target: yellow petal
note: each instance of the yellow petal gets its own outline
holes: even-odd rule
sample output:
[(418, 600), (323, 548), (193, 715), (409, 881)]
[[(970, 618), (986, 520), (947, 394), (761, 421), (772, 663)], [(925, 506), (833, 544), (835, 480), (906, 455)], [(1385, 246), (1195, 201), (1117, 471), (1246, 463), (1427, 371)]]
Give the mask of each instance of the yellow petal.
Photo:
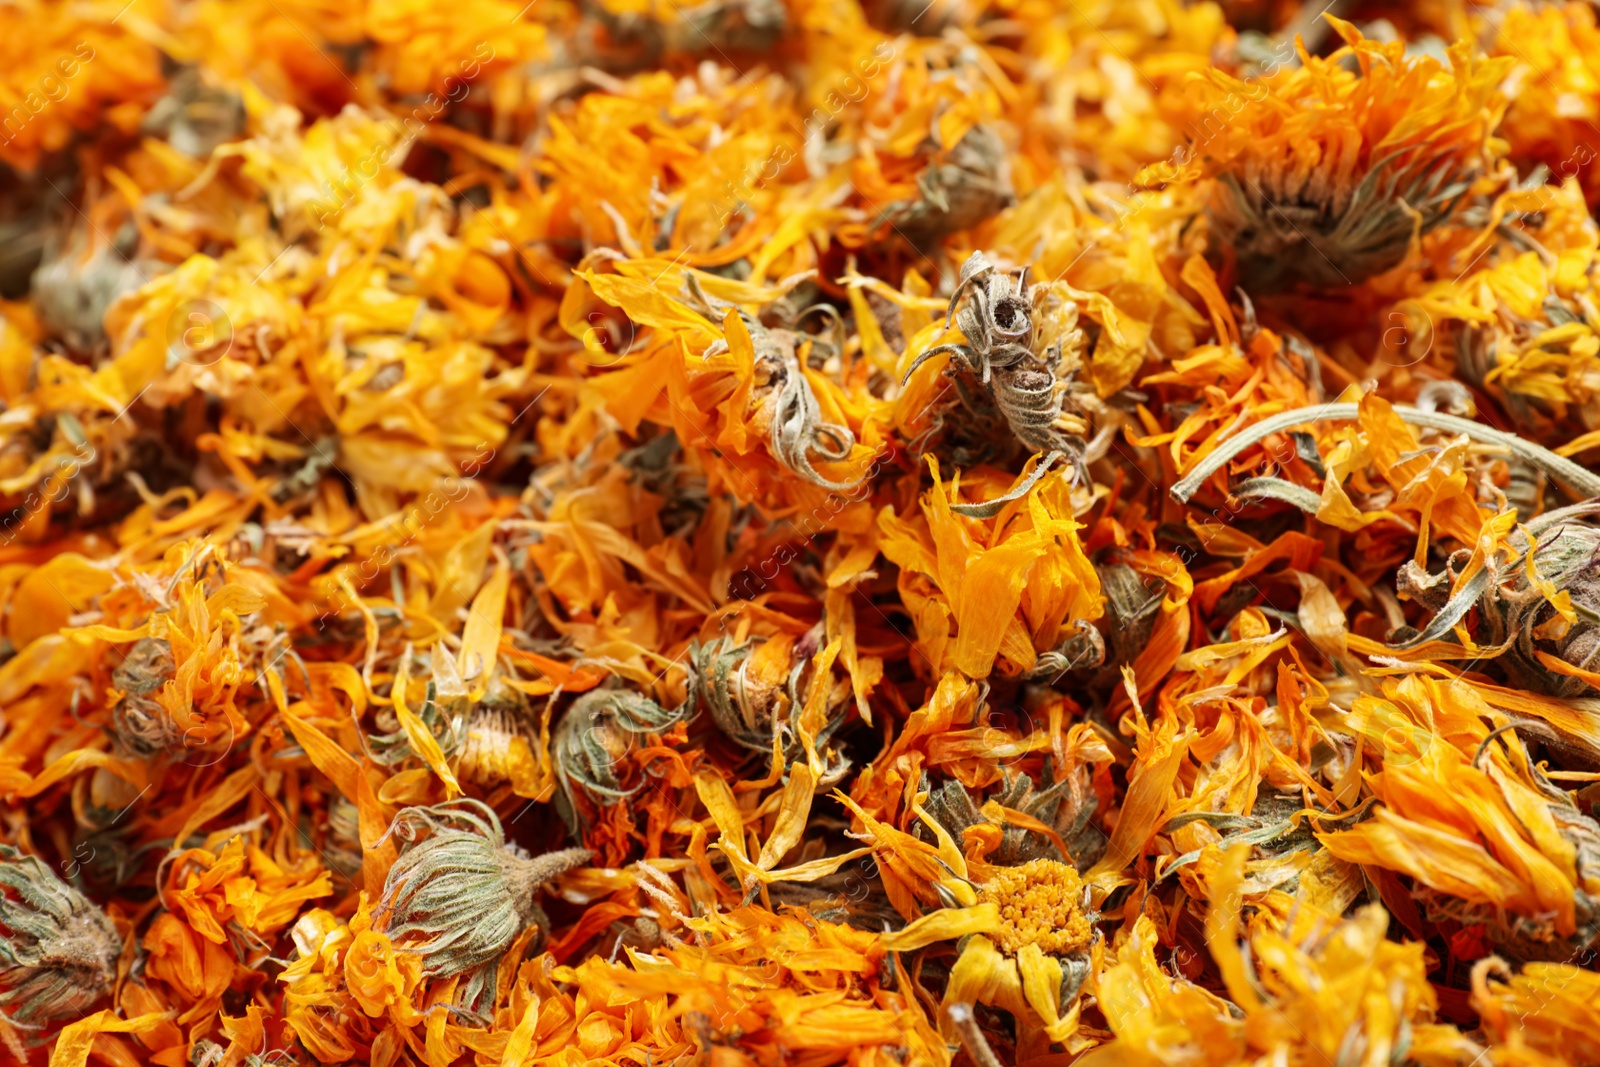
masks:
[(503, 619), (510, 581), (509, 567), (506, 560), (500, 559), (493, 574), (473, 600), (462, 635), (462, 643), (458, 658), (458, 668), (463, 678), (475, 681), (471, 699), (481, 699), (494, 673), (503, 626)]
[(407, 706), (405, 691), (410, 681), (409, 670), (411, 651), (408, 645), (403, 656), (392, 689), (394, 710), (413, 750), (445, 785), (449, 799), (461, 795), (463, 790), (445, 758), (437, 739), (428, 728)]
[(103, 1033), (119, 1033), (140, 1034), (152, 1030), (160, 1023), (172, 1017), (174, 1012), (149, 1013), (125, 1020), (118, 1018), (112, 1010), (102, 1010), (88, 1017), (66, 1025), (59, 1034), (49, 1060), (50, 1067), (82, 1067), (86, 1064), (96, 1036)]
[(913, 921), (898, 931), (882, 935), (879, 942), (890, 951), (913, 951), (943, 940), (956, 940), (969, 935), (995, 933), (1000, 929), (999, 904), (989, 901), (971, 907), (938, 909)]

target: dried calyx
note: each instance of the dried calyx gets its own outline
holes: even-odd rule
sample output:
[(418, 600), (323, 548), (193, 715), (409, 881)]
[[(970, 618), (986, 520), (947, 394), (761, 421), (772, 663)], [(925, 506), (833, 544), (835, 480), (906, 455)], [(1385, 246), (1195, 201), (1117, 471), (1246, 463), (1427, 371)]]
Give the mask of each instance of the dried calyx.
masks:
[[(811, 344), (810, 362), (826, 362), (843, 354), (843, 330), (836, 310), (829, 305), (813, 305), (797, 313), (794, 325), (813, 311), (831, 316), (835, 326), (834, 339), (823, 339), (794, 328), (771, 328), (733, 303), (707, 295), (692, 272), (686, 275), (685, 287), (691, 304), (719, 319), (730, 310), (736, 312), (749, 335), (754, 352), (754, 389), (752, 403), (764, 406), (772, 455), (785, 468), (814, 485), (839, 493), (862, 484), (861, 476), (836, 482), (816, 470), (816, 462), (835, 463), (848, 459), (857, 439), (848, 427), (823, 421), (819, 403), (799, 359), (802, 345)], [(706, 351), (709, 356), (725, 350), (728, 342), (719, 340)]]
[(39, 317), (54, 336), (62, 337), (77, 352), (99, 352), (107, 342), (104, 324), (107, 309), (122, 295), (139, 288), (152, 273), (135, 260), (139, 249), (138, 229), (130, 222), (121, 228), (110, 242), (97, 233), (94, 240), (85, 239), (80, 230), (48, 254), (31, 278), (32, 296)]
[(552, 738), (552, 753), (561, 791), (555, 803), (572, 832), (577, 835), (587, 820), (585, 803), (604, 805), (632, 796), (641, 786), (624, 787), (616, 766), (646, 736), (664, 732), (693, 714), (693, 695), (676, 709), (665, 709), (648, 698), (628, 690), (596, 690), (581, 695), (564, 714)]
[[(1593, 550), (1593, 528), (1576, 520), (1600, 510), (1600, 504), (1588, 502), (1540, 515), (1515, 532), (1510, 539), (1512, 557), (1503, 563), (1493, 556), (1462, 582), (1450, 568), (1433, 575), (1409, 560), (1399, 568), (1396, 587), (1402, 596), (1416, 601), (1434, 614), (1422, 631), (1407, 630), (1397, 635), (1396, 648), (1408, 648), (1447, 638), (1487, 596), (1491, 610), (1488, 625), (1502, 636), (1495, 653), (1521, 648), (1522, 654), (1538, 660), (1533, 640), (1558, 640), (1587, 656), (1594, 620), (1593, 593), (1585, 583), (1571, 605), (1576, 621), (1563, 620), (1564, 627), (1547, 618), (1538, 604), (1560, 594), (1560, 584), (1545, 585), (1546, 573), (1535, 556), (1535, 572), (1542, 578), (1536, 585), (1527, 569), (1528, 538), (1553, 540), (1544, 565), (1555, 568), (1562, 578), (1578, 573)], [(1515, 611), (1519, 620), (1538, 624), (1540, 631), (1514, 634), (1507, 620)], [(1466, 563), (1463, 553), (1456, 553), (1451, 562)], [(1507, 606), (1505, 614), (1494, 610), (1502, 601)], [(1554, 531), (1563, 534), (1559, 542), (1549, 537)], [(1503, 575), (1507, 588), (1499, 587)]]
[(183, 741), (183, 731), (154, 696), (175, 673), (175, 663), (170, 643), (164, 639), (142, 638), (135, 643), (112, 674), (112, 685), (124, 695), (112, 712), (112, 733), (120, 748), (140, 758), (148, 758), (179, 748)]
[(928, 359), (948, 353), (951, 363), (946, 373), (955, 378), (956, 392), (962, 406), (981, 421), (996, 413), (1023, 447), (1045, 455), (1026, 481), (1001, 500), (988, 502), (995, 506), (1025, 494), (1060, 457), (1072, 460), (1084, 481), (1085, 420), (1065, 410), (1070, 400), (1071, 382), (1063, 367), (1075, 367), (1085, 339), (1077, 323), (1078, 307), (1069, 302), (1055, 310), (1060, 325), (1054, 342), (1039, 353), (1041, 338), (1040, 305), (1050, 299), (1039, 286), (1027, 286), (1025, 268), (1015, 276), (998, 268), (981, 252), (974, 252), (961, 269), (960, 279), (947, 308), (947, 328), (952, 322), (961, 330), (965, 342), (940, 345), (920, 353), (906, 372), (906, 380)]
[[(458, 716), (450, 716), (440, 704), (434, 683), (429, 681), (424, 701), (414, 714), (433, 737), (445, 757), (452, 758), (458, 753), (466, 736), (466, 720)], [(383, 709), (376, 718), (377, 723), (386, 733), (368, 736), (368, 746), (374, 760), (388, 767), (418, 757), (410, 736), (390, 709)]]
[(1325, 195), (1308, 197), (1294, 185), (1297, 175), (1285, 174), (1283, 188), (1267, 173), (1258, 181), (1223, 172), (1208, 208), (1220, 241), (1237, 248), (1241, 274), (1250, 288), (1257, 291), (1296, 277), (1317, 288), (1338, 288), (1359, 283), (1400, 264), (1415, 233), (1427, 233), (1447, 220), (1471, 186), (1473, 175), (1458, 172), (1448, 152), (1434, 157), (1419, 155), (1403, 161), (1396, 154), (1375, 162), (1356, 188), (1327, 190)]
[(1070, 633), (1053, 648), (1038, 654), (1034, 667), (1020, 676), (1026, 681), (1053, 684), (1069, 672), (1097, 668), (1105, 663), (1107, 651), (1104, 637), (1093, 623), (1080, 619), (1073, 621)]
[(578, 847), (532, 857), (517, 846), (506, 844), (497, 815), (483, 802), (465, 799), (429, 807), (404, 808), (397, 816), (389, 831), (403, 841), (402, 852), (386, 878), (380, 909), (385, 933), (397, 946), (420, 953), (424, 977), (446, 977), (470, 973), (460, 1001), (466, 1005), (493, 1001), (498, 961), (519, 934), (532, 924), (547, 932), (550, 923), (534, 897), (539, 886), (559, 874), (591, 860), (593, 852)]
[[(1348, 813), (1328, 816), (1316, 822), (1301, 817), (1305, 805), (1298, 794), (1283, 794), (1262, 790), (1248, 814), (1213, 811), (1183, 812), (1163, 823), (1162, 832), (1169, 834), (1187, 825), (1203, 823), (1213, 831), (1219, 846), (1224, 849), (1240, 844), (1247, 845), (1261, 858), (1260, 871), (1251, 874), (1269, 886), (1298, 877), (1300, 868), (1277, 863), (1278, 859), (1297, 852), (1317, 851), (1321, 846), (1315, 833), (1340, 820), (1360, 818), (1367, 808), (1360, 808)], [(1160, 866), (1160, 877), (1165, 878), (1199, 861), (1206, 850), (1202, 848), (1167, 858)]]
[(1141, 577), (1137, 571), (1123, 563), (1111, 562), (1096, 567), (1106, 601), (1106, 653), (1104, 661), (1106, 681), (1114, 674), (1119, 685), (1123, 666), (1132, 663), (1148, 642), (1165, 596), (1165, 583)]
[[(1509, 583), (1488, 583), (1479, 609), (1484, 631), (1481, 643), (1495, 648), (1510, 643), (1500, 661), (1515, 685), (1565, 698), (1596, 695), (1593, 686), (1580, 677), (1559, 673), (1549, 665), (1552, 659), (1584, 672), (1600, 672), (1600, 526), (1568, 513), (1556, 519), (1541, 516), (1511, 538), (1513, 547), (1522, 555), (1527, 554), (1530, 533), (1536, 543), (1530, 561), (1510, 573)], [(1550, 590), (1566, 594), (1572, 618), (1561, 613), (1547, 595)], [(1542, 580), (1537, 586), (1529, 576), (1529, 566)], [(1587, 510), (1600, 512), (1600, 504), (1590, 504)]]
[(247, 1053), (241, 1059), (229, 1049), (207, 1038), (195, 1040), (190, 1050), (188, 1067), (298, 1067), (302, 1064), (313, 1064), (317, 1061), (293, 1049), (278, 1048), (262, 1053)]
[[(698, 700), (706, 706), (719, 730), (732, 741), (749, 750), (770, 758), (776, 745), (786, 764), (807, 757), (805, 745), (790, 719), (793, 710), (801, 706), (811, 660), (797, 656), (789, 666), (785, 678), (767, 680), (751, 676), (752, 659), (761, 644), (749, 643), (737, 644), (726, 635), (713, 642), (690, 646), (689, 703)], [(846, 721), (847, 711), (840, 711), (819, 730), (812, 743), (824, 763), (818, 782), (819, 790), (841, 781), (853, 764), (831, 741), (833, 734)]]
[(884, 210), (883, 219), (912, 242), (923, 245), (976, 225), (1016, 202), (1007, 149), (993, 126), (979, 123), (968, 130), (954, 146), (919, 173), (917, 181), (918, 199), (896, 202)]
[[(1104, 836), (1088, 824), (1097, 806), (1087, 767), (1081, 767), (1062, 781), (1043, 787), (1026, 774), (1007, 778), (1003, 787), (980, 804), (960, 781), (950, 780), (935, 788), (924, 774), (920, 791), (929, 792), (924, 808), (958, 842), (973, 826), (993, 826), (999, 843), (985, 854), (985, 862), (1000, 866), (1015, 866), (1038, 859), (1069, 860), (1056, 843), (1057, 838), (1072, 851), (1071, 860), (1092, 863), (1103, 849)], [(1021, 813), (1054, 831), (1055, 839), (1018, 824), (990, 817), (988, 811)], [(926, 837), (926, 831), (919, 827), (918, 834)]]
[(84, 1017), (95, 1003), (110, 993), (122, 947), (121, 937), (105, 914), (36, 858), (7, 845), (0, 845), (0, 885), (9, 890), (0, 901), (0, 1018), (17, 1027), (36, 1028), (54, 1019)]
[(195, 159), (207, 160), (215, 148), (237, 137), (245, 127), (246, 113), (242, 97), (231, 89), (208, 85), (197, 68), (186, 68), (172, 78), (170, 91), (153, 104), (140, 125), (143, 133), (163, 136), (174, 150)]

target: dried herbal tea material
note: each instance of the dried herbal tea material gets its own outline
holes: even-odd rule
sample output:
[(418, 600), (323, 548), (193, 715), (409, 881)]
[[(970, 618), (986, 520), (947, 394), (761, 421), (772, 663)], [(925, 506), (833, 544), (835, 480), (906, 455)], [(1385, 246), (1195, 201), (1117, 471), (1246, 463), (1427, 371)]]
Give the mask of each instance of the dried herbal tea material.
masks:
[(560, 781), (561, 793), (560, 809), (571, 827), (581, 824), (594, 804), (603, 805), (630, 797), (642, 787), (642, 781), (626, 787), (619, 775), (619, 764), (650, 735), (663, 733), (695, 711), (688, 703), (675, 710), (664, 709), (648, 698), (626, 690), (597, 690), (582, 696), (566, 710), (554, 733), (550, 749)]
[(164, 686), (176, 671), (170, 642), (157, 638), (143, 638), (134, 644), (112, 674), (112, 684), (124, 694), (114, 711), (113, 725), (114, 735), (119, 743), (140, 756), (149, 757), (179, 746), (183, 740), (180, 729), (151, 694)]
[(1491, 132), (1507, 103), (1498, 90), (1513, 61), (1474, 56), (1467, 42), (1457, 44), (1447, 63), (1430, 56), (1408, 57), (1403, 41), (1377, 43), (1349, 22), (1329, 17), (1345, 45), (1327, 57), (1304, 55), (1255, 81), (1243, 81), (1222, 71), (1209, 71), (1194, 102), (1195, 143), (1143, 177), (1155, 181), (1213, 179), (1208, 211), (1220, 241), (1236, 250), (1242, 274), (1256, 287), (1295, 278), (1322, 289), (1353, 285), (1400, 265), (1415, 240), (1447, 222), (1463, 205), (1478, 179), (1496, 173), (1504, 146)]
[[(992, 406), (1026, 450), (1069, 456), (1078, 467), (1078, 477), (1088, 480), (1082, 468), (1085, 444), (1079, 434), (1087, 427), (1082, 419), (1063, 411), (1071, 383), (1057, 378), (1057, 368), (1076, 365), (1083, 338), (1076, 326), (1077, 308), (1070, 303), (1062, 312), (1066, 321), (1057, 331), (1068, 350), (1065, 356), (1061, 339), (1048, 349), (1040, 350), (1040, 329), (1034, 318), (1043, 292), (1028, 285), (1026, 267), (1014, 279), (994, 266), (982, 252), (975, 252), (962, 266), (959, 283), (950, 299), (946, 324), (954, 321), (966, 339), (965, 343), (939, 345), (919, 353), (906, 372), (907, 379), (925, 361), (947, 353), (952, 361), (947, 373), (976, 378), (976, 385), (960, 380), (955, 387), (964, 407), (977, 414)], [(1041, 476), (1049, 462), (1034, 469)]]
[(377, 913), (385, 933), (401, 950), (418, 952), (424, 977), (447, 977), (480, 970), (473, 982), (487, 981), (487, 997), (493, 998), (493, 977), (500, 958), (524, 929), (532, 925), (548, 932), (549, 921), (535, 899), (540, 886), (556, 876), (591, 859), (592, 852), (577, 847), (535, 857), (505, 842), (497, 815), (479, 801), (460, 801), (428, 808), (408, 808), (399, 813), (391, 830), (406, 842), (386, 878)]
[(1591, 1064), (1600, 927), (1600, 348), (1597, 15), (1583, 0), (1388, 5), (1237, 0), (1049, 4), (887, 0), (283, 5), (267, 0), (17, 0), (0, 16), (0, 541), (0, 1045), (36, 1067), (376, 1067), (1275, 1065), (1499, 1067)]
[(934, 160), (916, 178), (917, 199), (898, 202), (885, 209), (884, 217), (891, 227), (913, 240), (924, 242), (967, 229), (985, 221), (1017, 200), (1010, 173), (1010, 160), (999, 133), (991, 125), (974, 125), (954, 145), (934, 156)]
[(1063, 862), (1047, 859), (1035, 859), (1014, 867), (997, 867), (979, 887), (979, 901), (995, 903), (999, 910), (1001, 923), (994, 942), (1003, 951), (1014, 954), (1031, 945), (1048, 955), (1064, 956), (1086, 946), (1092, 932), (1082, 909), (1082, 884), (1075, 869)]
[(0, 903), (0, 1004), (7, 1024), (35, 1032), (54, 1020), (79, 1018), (111, 994), (123, 941), (103, 911), (53, 872), (36, 856), (24, 855), (11, 846), (0, 846), (0, 883), (7, 891)]

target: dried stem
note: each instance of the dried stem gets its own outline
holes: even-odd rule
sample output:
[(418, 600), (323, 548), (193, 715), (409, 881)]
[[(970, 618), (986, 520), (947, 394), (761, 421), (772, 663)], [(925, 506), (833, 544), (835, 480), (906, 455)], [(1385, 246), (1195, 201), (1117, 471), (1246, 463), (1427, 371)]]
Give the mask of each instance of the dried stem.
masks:
[(964, 1003), (956, 1003), (949, 1006), (948, 1015), (957, 1028), (966, 1051), (978, 1067), (1004, 1067), (989, 1045), (986, 1038), (977, 1022), (971, 1005)]
[[(1465, 418), (1404, 406), (1394, 406), (1393, 413), (1409, 424), (1468, 436), (1477, 441), (1503, 448), (1549, 475), (1582, 497), (1600, 496), (1600, 475), (1519, 436), (1491, 428)], [(1311, 406), (1284, 412), (1251, 426), (1223, 442), (1184, 478), (1172, 487), (1171, 494), (1180, 502), (1187, 502), (1208, 478), (1246, 448), (1269, 436), (1302, 424), (1336, 420), (1356, 420), (1359, 416), (1359, 403), (1349, 402)]]

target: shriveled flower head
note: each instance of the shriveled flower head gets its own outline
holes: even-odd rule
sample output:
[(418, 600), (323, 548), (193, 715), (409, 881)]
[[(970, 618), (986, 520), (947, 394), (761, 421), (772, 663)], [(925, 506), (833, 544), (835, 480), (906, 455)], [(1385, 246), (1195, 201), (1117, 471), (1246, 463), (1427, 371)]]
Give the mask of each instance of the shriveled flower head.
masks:
[(973, 1061), (988, 1067), (997, 1062), (981, 1029), (971, 1023), (970, 1007), (979, 1003), (1011, 1013), (1019, 1034), (1036, 1033), (1023, 1041), (1045, 1038), (1053, 1042), (1071, 1042), (1078, 1029), (1078, 996), (1095, 965), (1093, 916), (1085, 910), (1087, 892), (1074, 866), (1054, 860), (1038, 858), (1016, 866), (996, 866), (979, 882), (975, 906), (935, 913), (884, 939), (899, 948), (918, 945), (961, 932), (975, 935), (963, 939), (944, 994), (941, 1023), (948, 1039), (955, 1039), (957, 1029)]
[[(841, 357), (844, 348), (839, 316), (828, 305), (813, 305), (788, 315), (789, 327), (767, 328), (757, 317), (740, 309), (736, 303), (708, 295), (693, 274), (685, 275), (685, 291), (689, 304), (709, 316), (723, 318), (727, 335), (706, 351), (708, 356), (730, 353), (750, 367), (755, 427), (765, 426), (772, 457), (791, 473), (815, 485), (840, 492), (859, 485), (861, 477), (836, 481), (817, 469), (816, 463), (836, 464), (850, 459), (858, 444), (850, 427), (826, 421), (814, 383), (807, 376), (800, 357), (803, 351), (826, 360)], [(816, 338), (798, 328), (800, 319), (815, 311), (823, 311), (832, 317), (835, 327), (833, 341)], [(738, 315), (737, 322), (726, 317), (730, 312)], [(779, 311), (776, 304), (767, 311)]]
[(13, 892), (0, 897), (0, 1017), (12, 1025), (32, 1028), (54, 1019), (81, 1017), (111, 989), (122, 947), (121, 939), (104, 913), (34, 856), (27, 856), (10, 846), (0, 844), (0, 884)]
[(975, 226), (1016, 202), (1006, 147), (993, 126), (981, 124), (973, 126), (948, 151), (936, 156), (916, 178), (917, 196), (891, 204), (884, 212), (885, 219), (914, 242), (925, 243)]
[(537, 726), (523, 695), (497, 678), (492, 680), (484, 697), (473, 710), (466, 722), (465, 734), (460, 747), (458, 770), (463, 776), (481, 785), (492, 786), (508, 782), (518, 785), (536, 772), (534, 750), (539, 743)]
[(625, 690), (597, 690), (583, 695), (567, 710), (555, 732), (551, 748), (562, 791), (557, 803), (573, 832), (577, 832), (587, 803), (602, 805), (632, 796), (638, 786), (625, 787), (617, 767), (643, 736), (662, 733), (688, 716), (694, 709), (688, 701), (677, 709), (664, 709), (648, 698)]
[[(692, 709), (702, 700), (722, 734), (746, 749), (769, 757), (776, 743), (788, 764), (806, 757), (806, 743), (793, 716), (805, 705), (805, 693), (816, 682), (809, 658), (797, 653), (792, 639), (774, 638), (755, 643), (739, 643), (725, 635), (716, 641), (691, 645), (687, 706)], [(851, 760), (829, 740), (846, 719), (844, 710), (837, 711), (810, 741), (824, 761), (819, 783), (828, 787), (840, 781), (851, 768)]]
[(182, 742), (182, 731), (154, 696), (173, 675), (176, 670), (170, 642), (156, 638), (143, 638), (136, 642), (112, 674), (113, 686), (124, 694), (113, 710), (113, 724), (115, 735), (130, 752), (146, 757), (178, 747)]
[(424, 977), (447, 977), (478, 970), (468, 984), (469, 991), (480, 985), (492, 990), (495, 964), (519, 934), (531, 924), (548, 929), (548, 920), (534, 898), (537, 888), (552, 877), (589, 860), (594, 853), (578, 847), (534, 857), (505, 841), (497, 815), (481, 801), (465, 799), (434, 806), (402, 809), (390, 830), (407, 841), (386, 880), (380, 910), (387, 924), (384, 932), (398, 946), (421, 954)]
[(1448, 67), (1429, 56), (1407, 57), (1403, 41), (1381, 43), (1365, 39), (1351, 23), (1328, 17), (1347, 45), (1324, 59), (1300, 52), (1300, 63), (1252, 82), (1212, 69), (1196, 80), (1189, 146), (1172, 162), (1148, 168), (1140, 177), (1147, 184), (1215, 179), (1209, 204), (1217, 245), (1235, 247), (1243, 276), (1254, 285), (1294, 278), (1324, 288), (1355, 284), (1400, 264), (1413, 238), (1448, 221), (1475, 180), (1492, 169), (1504, 146), (1492, 136), (1505, 105), (1497, 90), (1511, 61), (1474, 58), (1465, 41), (1451, 49)]
[[(1019, 272), (1002, 271), (980, 250), (966, 259), (947, 309), (946, 324), (958, 326), (966, 342), (937, 345), (915, 356), (904, 376), (908, 380), (921, 364), (938, 355), (949, 355), (946, 374), (956, 379), (951, 407), (964, 409), (959, 419), (937, 414), (929, 437), (945, 428), (976, 426), (985, 443), (979, 446), (980, 456), (964, 456), (958, 443), (953, 459), (988, 458), (996, 438), (1004, 439), (1008, 432), (1027, 450), (1071, 457), (1081, 470), (1085, 444), (1081, 436), (1088, 424), (1068, 409), (1072, 376), (1080, 364), (1085, 337), (1078, 325), (1078, 305), (1069, 301), (1064, 303), (1046, 286), (1028, 285), (1026, 267)], [(1047, 465), (1035, 469), (1041, 478)]]
[(168, 562), (184, 561), (168, 587), (155, 600), (134, 584), (113, 589), (102, 598), (103, 608), (134, 617), (150, 612), (136, 632), (142, 634), (125, 652), (113, 656), (111, 734), (122, 750), (145, 759), (164, 754), (223, 751), (246, 734), (251, 728), (243, 707), (257, 664), (275, 662), (271, 644), (279, 640), (270, 627), (256, 626), (252, 617), (267, 605), (261, 594), (225, 580), (226, 556), (208, 545), (197, 548), (176, 547), (168, 553)]
[(1407, 629), (1398, 647), (1409, 647), (1449, 635), (1453, 628), (1467, 620), (1486, 655), (1516, 686), (1560, 697), (1586, 696), (1600, 686), (1600, 535), (1594, 519), (1600, 504), (1588, 502), (1544, 513), (1523, 526), (1509, 529), (1515, 513), (1504, 513), (1499, 525), (1506, 530), (1506, 563), (1491, 560), (1485, 568), (1467, 568), (1469, 553), (1462, 549), (1451, 556), (1444, 571), (1430, 573), (1409, 560), (1400, 568), (1397, 584), (1400, 592), (1433, 614), (1422, 631)]
[(1600, 529), (1590, 516), (1589, 522), (1574, 518), (1548, 525), (1543, 535), (1523, 535), (1534, 540), (1530, 558), (1510, 583), (1485, 600), (1483, 616), (1490, 645), (1513, 641), (1503, 664), (1516, 685), (1562, 697), (1595, 696), (1600, 678)]

